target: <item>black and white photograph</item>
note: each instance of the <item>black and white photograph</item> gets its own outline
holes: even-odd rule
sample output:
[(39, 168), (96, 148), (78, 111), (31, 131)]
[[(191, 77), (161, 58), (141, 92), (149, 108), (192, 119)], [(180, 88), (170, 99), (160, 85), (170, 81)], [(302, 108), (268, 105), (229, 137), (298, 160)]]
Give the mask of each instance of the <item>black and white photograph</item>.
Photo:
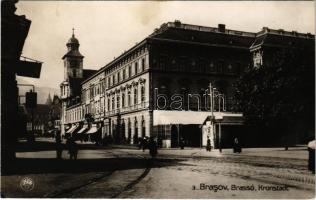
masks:
[(1, 198), (160, 199), (315, 199), (315, 1), (63, 1), (1, 0)]

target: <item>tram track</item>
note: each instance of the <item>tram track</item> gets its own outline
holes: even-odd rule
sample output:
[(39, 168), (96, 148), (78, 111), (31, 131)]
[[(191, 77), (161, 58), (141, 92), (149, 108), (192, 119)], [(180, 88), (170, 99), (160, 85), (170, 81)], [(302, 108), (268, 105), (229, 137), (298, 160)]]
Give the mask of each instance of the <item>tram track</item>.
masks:
[[(115, 170), (108, 171), (97, 177), (90, 179), (84, 183), (76, 186), (64, 189), (59, 191), (55, 191), (51, 193), (44, 195), (44, 198), (64, 198), (69, 196), (73, 196), (70, 194), (74, 194), (79, 191), (93, 185), (101, 183), (106, 178), (108, 178), (116, 172), (120, 170), (118, 169), (113, 169)], [(135, 179), (128, 183), (127, 185), (110, 196), (107, 198), (116, 198), (121, 194), (126, 191), (131, 189), (132, 188), (137, 184), (144, 178), (147, 176), (151, 169), (152, 164), (152, 160), (143, 156), (139, 155), (132, 154), (124, 151), (116, 150), (115, 151), (108, 151), (116, 158), (120, 158), (120, 156), (116, 154), (118, 153), (116, 152), (120, 152), (140, 158), (144, 159), (146, 163), (145, 164), (145, 168), (143, 172)]]

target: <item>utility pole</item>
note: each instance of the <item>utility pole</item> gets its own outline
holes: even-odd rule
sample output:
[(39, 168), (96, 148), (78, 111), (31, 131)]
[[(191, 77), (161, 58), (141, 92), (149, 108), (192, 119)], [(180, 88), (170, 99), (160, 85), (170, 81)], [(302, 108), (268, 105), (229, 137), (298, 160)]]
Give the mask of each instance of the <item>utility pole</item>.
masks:
[[(214, 134), (216, 126), (215, 125), (214, 107), (215, 102), (215, 95), (216, 89), (217, 88), (213, 88), (211, 82), (209, 85), (210, 94), (211, 110), (211, 122), (213, 133)], [(219, 130), (218, 128), (219, 133), (218, 138), (219, 150), (220, 154), (222, 152), (221, 137), (221, 123), (219, 123)], [(220, 94), (219, 95), (219, 91), (218, 94), (216, 96), (217, 97), (219, 98), (219, 103), (220, 101), (220, 99), (224, 96)], [(220, 102), (219, 104), (219, 112), (220, 110)], [(224, 107), (224, 103), (223, 101), (223, 105)], [(224, 109), (223, 110), (224, 112)]]

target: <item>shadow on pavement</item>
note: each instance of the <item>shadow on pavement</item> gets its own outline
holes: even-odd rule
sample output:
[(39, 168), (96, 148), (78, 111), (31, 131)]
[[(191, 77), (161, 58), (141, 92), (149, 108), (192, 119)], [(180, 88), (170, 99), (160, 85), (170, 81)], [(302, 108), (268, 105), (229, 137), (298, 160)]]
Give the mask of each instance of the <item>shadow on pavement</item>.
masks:
[(2, 175), (10, 175), (31, 174), (54, 173), (78, 173), (95, 172), (99, 172), (117, 170), (140, 169), (149, 167), (153, 168), (160, 167), (178, 165), (186, 165), (180, 162), (184, 160), (174, 159), (153, 159), (123, 157), (121, 158), (114, 158), (92, 159), (64, 160), (51, 159), (45, 158), (20, 158), (16, 159), (15, 166), (12, 166), (11, 170)]
[[(23, 142), (18, 142), (16, 152), (30, 152), (43, 151), (56, 150), (56, 144), (55, 142), (43, 141), (37, 141), (33, 143)], [(137, 149), (137, 147), (132, 145), (117, 145), (99, 146), (92, 143), (82, 143), (77, 141), (77, 145), (78, 144), (80, 149), (90, 150), (99, 149), (109, 149), (118, 148), (133, 149)], [(63, 148), (66, 149), (66, 146), (63, 142)]]

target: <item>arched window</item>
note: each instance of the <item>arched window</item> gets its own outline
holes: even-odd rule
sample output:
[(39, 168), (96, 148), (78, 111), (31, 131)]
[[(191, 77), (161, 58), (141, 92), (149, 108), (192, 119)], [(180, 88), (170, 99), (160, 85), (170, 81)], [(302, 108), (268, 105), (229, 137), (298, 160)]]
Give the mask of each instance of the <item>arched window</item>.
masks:
[(134, 104), (135, 106), (138, 102), (138, 91), (136, 86), (134, 89)]
[(128, 106), (131, 106), (131, 91), (129, 89), (128, 94)]
[(115, 99), (113, 95), (112, 100), (112, 109), (110, 110), (114, 110), (115, 108)]
[(146, 70), (145, 69), (145, 58), (142, 58), (141, 63), (142, 63), (141, 68), (142, 66), (142, 71)]
[(125, 80), (126, 76), (126, 69), (124, 67), (122, 74), (122, 79)]
[(131, 77), (131, 74), (132, 68), (130, 64), (128, 67), (128, 77)]
[(145, 88), (144, 84), (141, 88), (141, 101), (142, 103), (145, 102)]
[(135, 76), (138, 72), (138, 62), (139, 61), (135, 62), (134, 68)]
[(117, 103), (116, 101), (117, 105), (116, 108), (119, 109), (120, 107), (120, 95), (117, 94)]
[(122, 106), (124, 109), (125, 105), (125, 92), (123, 92), (122, 95)]

